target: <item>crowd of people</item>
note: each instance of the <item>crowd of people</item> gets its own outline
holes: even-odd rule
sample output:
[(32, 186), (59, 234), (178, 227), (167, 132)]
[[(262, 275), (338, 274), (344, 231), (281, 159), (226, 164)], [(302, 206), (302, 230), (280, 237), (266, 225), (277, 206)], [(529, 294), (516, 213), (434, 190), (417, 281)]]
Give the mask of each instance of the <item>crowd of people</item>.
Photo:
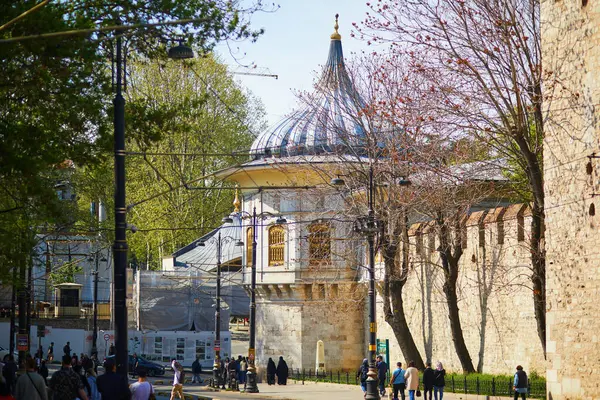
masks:
[[(409, 400), (415, 400), (415, 397), (421, 397), (421, 388), (422, 386), (424, 400), (443, 400), (446, 373), (441, 362), (437, 362), (435, 370), (433, 369), (431, 363), (427, 362), (420, 381), (419, 372), (413, 361), (409, 362), (406, 370), (402, 368), (402, 362), (396, 362), (396, 368), (391, 374), (388, 382), (388, 366), (381, 356), (377, 356), (376, 361), (378, 388), (381, 396), (386, 396), (386, 382), (392, 390), (392, 398), (395, 400), (405, 400), (405, 391), (408, 390)], [(525, 400), (528, 386), (527, 374), (523, 370), (522, 366), (517, 365), (513, 384), (514, 400), (518, 400), (518, 396)], [(367, 390), (367, 382), (369, 370), (369, 363), (367, 359), (364, 359), (357, 372), (357, 379), (359, 379), (365, 398)]]
[(116, 373), (116, 364), (114, 358), (109, 358), (104, 361), (104, 374), (97, 375), (98, 364), (96, 358), (81, 354), (78, 358), (77, 354), (70, 354), (70, 347), (68, 342), (63, 349), (64, 353), (61, 362), (61, 367), (48, 378), (48, 370), (46, 363), (53, 355), (53, 343), (51, 346), (46, 360), (40, 359), (42, 352), (38, 351), (34, 357), (27, 353), (24, 364), (24, 372), (17, 376), (18, 368), (12, 355), (7, 356), (8, 361), (0, 365), (2, 372), (0, 378), (0, 400), (99, 400), (103, 399), (118, 400), (148, 400), (154, 398), (154, 389), (151, 383), (147, 381), (147, 371), (143, 368), (137, 368), (137, 381), (129, 385), (128, 379)]

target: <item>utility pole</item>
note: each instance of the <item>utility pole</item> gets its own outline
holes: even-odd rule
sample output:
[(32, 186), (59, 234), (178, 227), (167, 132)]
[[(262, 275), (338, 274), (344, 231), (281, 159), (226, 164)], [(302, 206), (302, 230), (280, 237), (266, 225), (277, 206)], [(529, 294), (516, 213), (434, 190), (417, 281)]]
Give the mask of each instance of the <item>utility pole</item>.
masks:
[(221, 381), (221, 375), (220, 371), (221, 367), (220, 356), (220, 326), (221, 322), (220, 317), (221, 285), (221, 249), (222, 243), (221, 232), (219, 229), (217, 241), (217, 267), (216, 290), (215, 324), (215, 339), (214, 341), (215, 357), (213, 368), (213, 375), (215, 387), (219, 387), (222, 383), (223, 386), (225, 383)]
[[(18, 292), (19, 322), (18, 338), (17, 343), (18, 348), (20, 348), (18, 353), (19, 355), (19, 367), (24, 369), (24, 364), (29, 344), (29, 336), (27, 330), (27, 310), (26, 277), (26, 263), (25, 256), (23, 251), (24, 247), (24, 241), (21, 244), (21, 251), (19, 255), (19, 279)], [(26, 336), (27, 340), (27, 349), (22, 349), (23, 340)], [(24, 240), (23, 236), (20, 240)]]
[(113, 246), (114, 267), (113, 274), (113, 310), (115, 330), (115, 343), (117, 372), (124, 377), (128, 377), (128, 334), (127, 329), (128, 325), (126, 297), (126, 280), (128, 247), (126, 239), (126, 224), (125, 169), (125, 100), (122, 94), (122, 40), (121, 35), (117, 35), (116, 43), (116, 94), (113, 101), (114, 107), (114, 139), (115, 199), (115, 240)]
[(252, 223), (252, 251), (251, 274), (251, 283), (250, 322), (249, 348), (248, 355), (248, 362), (247, 377), (246, 392), (253, 393), (258, 393), (259, 391), (256, 380), (255, 355), (256, 316), (256, 298), (255, 294), (256, 290), (256, 261), (257, 243), (256, 239), (257, 235), (256, 229), (257, 221), (256, 207), (253, 208)]
[(94, 277), (93, 300), (93, 327), (92, 344), (91, 355), (97, 355), (97, 340), (98, 332), (97, 328), (98, 306), (98, 275), (99, 257), (98, 250), (95, 255), (95, 269), (93, 273)]

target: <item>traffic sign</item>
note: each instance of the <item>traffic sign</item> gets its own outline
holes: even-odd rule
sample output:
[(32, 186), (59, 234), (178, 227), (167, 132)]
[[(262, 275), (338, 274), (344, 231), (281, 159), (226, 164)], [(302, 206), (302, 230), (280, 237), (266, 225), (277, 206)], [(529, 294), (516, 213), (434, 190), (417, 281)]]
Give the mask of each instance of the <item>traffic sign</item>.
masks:
[(29, 336), (26, 334), (17, 334), (17, 350), (20, 351), (28, 351), (29, 349)]
[(106, 332), (103, 336), (104, 339), (107, 343), (110, 339), (110, 335), (107, 333)]

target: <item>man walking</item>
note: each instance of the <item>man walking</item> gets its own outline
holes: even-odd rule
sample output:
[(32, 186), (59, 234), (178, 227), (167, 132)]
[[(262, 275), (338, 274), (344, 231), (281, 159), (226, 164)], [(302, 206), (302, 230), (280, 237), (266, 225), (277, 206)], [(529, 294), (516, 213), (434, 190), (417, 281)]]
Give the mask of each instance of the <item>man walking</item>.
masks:
[(7, 362), (4, 365), (2, 369), (2, 373), (5, 380), (6, 384), (10, 391), (13, 390), (16, 377), (16, 373), (18, 369), (17, 365), (14, 360), (14, 356), (9, 353)]
[(64, 354), (69, 356), (70, 358), (71, 356), (71, 352), (70, 343), (69, 340), (63, 348), (63, 350)]
[(397, 367), (392, 374), (390, 381), (390, 385), (393, 389), (393, 396), (394, 400), (398, 400), (398, 393), (400, 393), (402, 400), (405, 400), (405, 386), (406, 388), (405, 379), (405, 371), (401, 368), (402, 364), (401, 362), (397, 362)]
[(423, 385), (424, 389), (423, 394), (424, 400), (433, 400), (433, 389), (435, 378), (434, 371), (431, 367), (431, 362), (426, 362), (426, 367), (423, 373)]
[(119, 400), (128, 400), (132, 397), (130, 392), (127, 378), (120, 375), (116, 374), (116, 364), (114, 359), (108, 359), (104, 362), (105, 373), (97, 378), (96, 381), (97, 387), (102, 399)]
[(178, 398), (184, 400), (183, 389), (183, 378), (184, 380), (183, 367), (173, 358), (171, 366), (174, 372), (173, 385), (170, 400), (174, 400), (177, 394)]
[(49, 386), (53, 393), (53, 400), (73, 400), (77, 398), (84, 400), (88, 400), (87, 396), (83, 388), (83, 384), (78, 374), (73, 371), (71, 367), (71, 359), (70, 355), (65, 354), (62, 359), (61, 369), (55, 372), (50, 379)]
[(193, 373), (192, 383), (197, 383), (201, 384), (202, 383), (202, 379), (201, 379), (200, 374), (202, 371), (202, 369), (201, 365), (199, 361), (199, 357), (196, 357), (195, 361), (192, 364), (192, 375)]
[(15, 390), (15, 396), (16, 400), (48, 400), (46, 386), (43, 377), (36, 372), (36, 362), (32, 357), (28, 356), (25, 362), (26, 371), (25, 374), (20, 376), (16, 383)]
[(381, 355), (378, 355), (376, 359), (376, 366), (378, 373), (378, 381), (379, 391), (381, 396), (384, 396), (386, 392), (385, 388), (386, 378), (387, 378), (388, 366)]
[(54, 357), (54, 342), (51, 342), (50, 346), (48, 347), (47, 356), (47, 360), (50, 364), (53, 361)]
[(522, 366), (518, 365), (516, 368), (516, 372), (514, 378), (514, 383), (513, 387), (514, 393), (514, 400), (518, 400), (519, 394), (523, 400), (527, 399), (526, 398), (527, 391), (528, 385), (528, 380), (527, 375)]
[(146, 369), (142, 367), (138, 371), (138, 381), (130, 385), (130, 389), (132, 394), (132, 400), (148, 400), (151, 394), (154, 394), (154, 390), (152, 384), (147, 381), (147, 374)]

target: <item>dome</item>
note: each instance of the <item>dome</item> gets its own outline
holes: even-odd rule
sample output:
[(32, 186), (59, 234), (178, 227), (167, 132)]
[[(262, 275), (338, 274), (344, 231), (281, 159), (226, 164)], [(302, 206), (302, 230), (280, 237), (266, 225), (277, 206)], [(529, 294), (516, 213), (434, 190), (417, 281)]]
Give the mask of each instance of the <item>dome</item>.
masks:
[(284, 157), (305, 154), (309, 155), (337, 152), (353, 149), (360, 148), (364, 141), (365, 135), (363, 128), (364, 124), (359, 115), (365, 104), (353, 84), (345, 68), (341, 41), (341, 37), (337, 31), (338, 27), (336, 14), (335, 32), (331, 36), (331, 40), (328, 58), (314, 92), (304, 100), (304, 105), (298, 110), (280, 121), (257, 137), (251, 147), (251, 153), (255, 159), (276, 156)]

